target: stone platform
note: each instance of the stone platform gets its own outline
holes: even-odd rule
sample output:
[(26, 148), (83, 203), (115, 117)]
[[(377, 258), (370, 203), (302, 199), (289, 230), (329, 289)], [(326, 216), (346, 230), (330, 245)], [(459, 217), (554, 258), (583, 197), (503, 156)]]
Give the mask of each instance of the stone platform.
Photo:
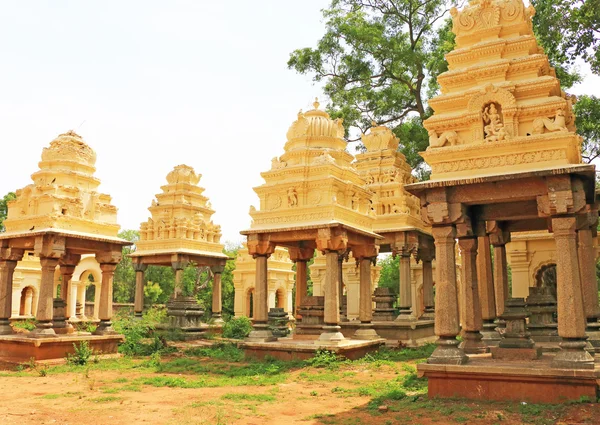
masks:
[[(437, 338), (434, 333), (434, 320), (414, 320), (412, 321), (378, 321), (372, 322), (373, 328), (381, 338), (385, 339), (388, 344), (393, 345), (400, 343), (406, 346), (411, 347), (421, 346), (427, 343), (434, 342)], [(345, 337), (351, 338), (360, 326), (360, 321), (340, 322), (341, 331)]]
[(173, 328), (166, 324), (160, 324), (155, 326), (155, 331), (158, 335), (167, 336), (171, 333), (177, 333), (177, 337), (185, 341), (189, 341), (207, 339), (207, 333), (222, 334), (222, 324), (209, 324), (203, 323), (199, 325), (201, 326), (180, 328)]
[(32, 358), (38, 361), (42, 360), (59, 359), (65, 358), (67, 354), (74, 354), (74, 344), (78, 344), (83, 341), (88, 341), (90, 348), (95, 352), (99, 354), (115, 354), (120, 343), (124, 341), (124, 336), (119, 334), (113, 335), (91, 335), (73, 334), (48, 338), (31, 338), (19, 334), (15, 335), (0, 336), (0, 362), (6, 364), (17, 364), (27, 362)]
[(518, 401), (534, 403), (560, 403), (579, 400), (584, 396), (595, 403), (600, 382), (600, 364), (593, 370), (578, 370), (554, 369), (549, 366), (553, 356), (545, 353), (540, 360), (530, 361), (492, 361), (490, 354), (470, 356), (469, 363), (462, 365), (418, 364), (418, 375), (428, 377), (428, 394), (430, 398), (461, 398), (479, 400)]
[(308, 336), (304, 335), (299, 338), (288, 337), (279, 339), (273, 342), (239, 342), (238, 347), (244, 351), (246, 355), (255, 357), (259, 359), (269, 356), (281, 360), (304, 360), (313, 357), (318, 350), (327, 350), (352, 360), (358, 359), (370, 352), (376, 351), (385, 344), (385, 340), (381, 339), (368, 341), (348, 340), (338, 345), (319, 345), (315, 344), (316, 338), (311, 338)]

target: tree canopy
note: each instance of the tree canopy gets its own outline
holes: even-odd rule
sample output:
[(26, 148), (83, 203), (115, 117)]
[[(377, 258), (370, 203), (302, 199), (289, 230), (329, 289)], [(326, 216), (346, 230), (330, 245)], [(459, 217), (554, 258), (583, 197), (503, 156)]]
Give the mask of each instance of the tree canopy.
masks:
[(13, 192), (9, 192), (0, 199), (0, 232), (4, 232), (5, 228), (3, 223), (7, 216), (8, 211), (7, 204), (10, 200), (16, 199), (16, 194)]

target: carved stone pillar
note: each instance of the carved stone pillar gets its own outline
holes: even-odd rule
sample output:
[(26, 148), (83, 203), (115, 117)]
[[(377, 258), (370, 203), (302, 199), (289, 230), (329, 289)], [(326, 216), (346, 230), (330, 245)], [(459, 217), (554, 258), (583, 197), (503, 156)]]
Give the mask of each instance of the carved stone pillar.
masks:
[(136, 282), (134, 302), (134, 317), (138, 320), (142, 318), (144, 303), (144, 275), (148, 265), (137, 262), (133, 262), (133, 267), (136, 273)]
[(100, 268), (102, 272), (102, 276), (99, 308), (98, 315), (100, 322), (94, 334), (101, 335), (117, 334), (112, 327), (112, 314), (113, 310), (112, 306), (113, 300), (113, 284), (114, 274), (117, 264), (115, 263), (100, 263)]
[(592, 228), (586, 225), (583, 229), (577, 230), (579, 267), (582, 287), (583, 303), (586, 320), (586, 332), (589, 337), (589, 341), (595, 349), (600, 349), (600, 330), (598, 320), (600, 316), (600, 311), (598, 301), (598, 286), (596, 276), (596, 252), (593, 245), (593, 239)]
[(359, 267), (359, 319), (361, 324), (353, 336), (354, 339), (365, 340), (372, 340), (380, 338), (372, 326), (373, 314), (371, 270), (371, 264), (377, 260), (378, 249), (375, 245), (365, 247), (358, 247), (353, 250), (353, 256), (355, 257)]
[(253, 256), (256, 262), (256, 268), (254, 298), (254, 308), (253, 329), (246, 340), (253, 342), (262, 342), (275, 341), (277, 338), (273, 336), (272, 332), (268, 327), (268, 260), (271, 254), (254, 254)]
[(500, 336), (496, 329), (496, 306), (490, 244), (490, 239), (483, 228), (482, 234), (478, 238), (477, 265), (477, 272), (479, 296), (481, 308), (483, 341), (487, 347), (497, 346), (500, 340)]
[(324, 290), (324, 324), (323, 329), (318, 341), (315, 343), (329, 345), (334, 344), (338, 344), (345, 340), (341, 332), (340, 321), (340, 299), (339, 292), (340, 288), (339, 281), (339, 259), (340, 251), (325, 250), (326, 264)]
[(213, 282), (212, 305), (212, 316), (215, 324), (223, 324), (222, 313), (222, 285), (221, 280), (222, 274), (224, 270), (224, 266), (213, 266), (212, 270), (214, 277)]
[(453, 225), (433, 226), (432, 231), (436, 249), (436, 267), (437, 271), (435, 317), (435, 333), (438, 337), (437, 346), (432, 355), (428, 360), (428, 363), (441, 364), (463, 364), (467, 362), (468, 358), (459, 346), (459, 342), (456, 338), (460, 331), (456, 277), (455, 246), (456, 229)]
[(303, 298), (307, 296), (307, 260), (297, 260), (295, 264), (296, 264), (296, 282), (295, 305), (295, 316), (296, 320), (301, 320), (301, 316), (299, 313)]
[(171, 297), (172, 300), (179, 298), (183, 296), (183, 276), (184, 270), (187, 266), (189, 261), (178, 258), (172, 262), (172, 267), (175, 272), (175, 280), (174, 289), (173, 293)]
[(432, 260), (423, 258), (422, 261), (423, 285), (423, 289), (424, 303), (425, 309), (422, 318), (427, 319), (433, 319), (435, 316), (435, 307), (433, 287), (433, 277)]
[(399, 315), (396, 319), (396, 321), (402, 321), (413, 320), (414, 318), (412, 306), (412, 291), (411, 276), (410, 263), (411, 251), (407, 249), (403, 249), (398, 252), (399, 258)]
[(40, 257), (41, 271), (41, 279), (38, 303), (38, 308), (36, 316), (37, 322), (36, 329), (29, 335), (33, 337), (55, 337), (56, 334), (53, 328), (53, 300), (54, 278), (55, 270), (59, 260), (58, 258)]
[(73, 258), (65, 262), (63, 258), (60, 262), (60, 271), (62, 278), (61, 284), (60, 299), (56, 299), (54, 302), (54, 311), (53, 326), (56, 333), (69, 333), (73, 332), (73, 326), (66, 321), (69, 316), (69, 308), (72, 301), (70, 295), (72, 293), (71, 282), (74, 271), (80, 257), (78, 258)]
[(557, 368), (580, 369), (594, 368), (593, 357), (585, 351), (586, 343), (586, 319), (583, 302), (576, 237), (576, 217), (556, 217), (551, 220), (556, 243), (557, 263), (557, 288), (558, 310), (558, 334), (564, 339), (560, 344), (561, 350), (557, 353), (552, 362), (552, 366)]
[(464, 309), (464, 323), (462, 323), (463, 335), (463, 342), (461, 346), (466, 354), (477, 354), (487, 352), (487, 347), (482, 341), (482, 319), (479, 298), (477, 264), (476, 260), (478, 243), (477, 237), (468, 237), (466, 238), (459, 238), (459, 246), (461, 250), (462, 268), (462, 280), (461, 278), (462, 289), (460, 292), (462, 299), (461, 305)]
[(8, 335), (13, 333), (12, 327), (10, 325), (10, 319), (12, 311), (12, 298), (13, 276), (17, 263), (23, 256), (23, 250), (12, 250), (9, 248), (1, 248), (0, 251), (0, 335)]

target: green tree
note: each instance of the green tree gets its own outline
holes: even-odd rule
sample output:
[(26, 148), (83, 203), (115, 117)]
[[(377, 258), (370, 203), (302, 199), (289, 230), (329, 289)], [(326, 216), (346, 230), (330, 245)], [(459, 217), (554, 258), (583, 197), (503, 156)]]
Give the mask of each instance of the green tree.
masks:
[(4, 232), (5, 228), (3, 223), (4, 221), (7, 217), (8, 210), (7, 203), (12, 200), (16, 199), (16, 194), (13, 192), (9, 192), (1, 199), (0, 200), (0, 232)]
[(385, 287), (390, 289), (393, 293), (397, 295), (399, 290), (399, 256), (395, 256), (389, 255), (378, 261), (377, 265), (381, 267), (379, 283), (378, 284), (379, 287)]
[[(130, 303), (134, 301), (135, 291), (135, 272), (132, 265), (132, 260), (128, 255), (135, 251), (135, 245), (123, 247), (122, 252), (122, 258), (116, 268), (113, 283), (113, 301), (120, 303)], [(135, 230), (123, 230), (117, 236), (134, 243), (139, 240), (139, 232)]]
[(423, 161), (417, 152), (426, 148), (429, 138), (421, 123), (432, 113), (427, 107), (427, 96), (437, 92), (436, 76), (448, 68), (443, 56), (454, 47), (454, 37), (450, 30), (451, 22), (443, 20), (447, 10), (447, 3), (442, 0), (332, 0), (329, 8), (322, 11), (326, 22), (326, 32), (318, 42), (316, 48), (304, 48), (296, 50), (289, 56), (288, 67), (300, 73), (312, 75), (314, 82), (324, 82), (324, 90), (331, 101), (327, 108), (333, 117), (343, 117), (349, 141), (358, 141), (359, 132), (365, 132), (371, 125), (372, 121), (390, 126), (400, 138), (402, 151), (413, 168), (423, 172), (421, 165)]

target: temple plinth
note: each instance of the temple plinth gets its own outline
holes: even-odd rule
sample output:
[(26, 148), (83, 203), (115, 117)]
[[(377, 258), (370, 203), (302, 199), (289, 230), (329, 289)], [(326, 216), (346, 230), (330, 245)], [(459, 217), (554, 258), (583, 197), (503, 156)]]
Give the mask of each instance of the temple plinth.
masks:
[(167, 184), (161, 187), (162, 192), (157, 195), (148, 208), (152, 216), (140, 226), (140, 239), (136, 244), (136, 251), (130, 254), (136, 271), (135, 316), (142, 316), (144, 275), (147, 265), (172, 267), (175, 273), (175, 287), (167, 306), (172, 327), (195, 333), (201, 330), (201, 319), (204, 312), (193, 294), (185, 294), (182, 281), (184, 269), (191, 264), (200, 267), (209, 267), (213, 275), (213, 289), (212, 316), (216, 323), (222, 322), (221, 301), (221, 278), (228, 256), (223, 253), (224, 246), (220, 243), (221, 233), (220, 226), (213, 223), (211, 219), (214, 212), (211, 208), (208, 198), (203, 195), (204, 189), (198, 185), (201, 175), (195, 173), (194, 169), (186, 165), (177, 165), (167, 176)]
[[(250, 207), (252, 222), (250, 229), (242, 232), (248, 239), (248, 251), (256, 260), (256, 278), (254, 304), (254, 330), (249, 337), (250, 342), (270, 341), (274, 339), (267, 325), (267, 262), (277, 246), (283, 246), (288, 249), (290, 257), (297, 265), (296, 285), (305, 292), (306, 284), (306, 262), (312, 258), (315, 250), (321, 251), (325, 257), (325, 267), (323, 325), (316, 345), (335, 346), (346, 343), (340, 329), (340, 281), (339, 258), (349, 251), (361, 262), (361, 295), (371, 292), (370, 261), (377, 257), (378, 249), (376, 243), (381, 237), (373, 231), (374, 216), (370, 211), (371, 193), (352, 163), (354, 157), (346, 151), (346, 143), (343, 138), (344, 130), (340, 119), (332, 120), (316, 101), (313, 109), (305, 113), (300, 112), (296, 120), (289, 129), (283, 155), (273, 159), (271, 170), (261, 173), (266, 183), (254, 189), (260, 199), (260, 208)], [(366, 313), (360, 317), (365, 329), (371, 326), (370, 316)], [(371, 310), (371, 296), (361, 302)]]
[[(0, 355), (10, 357), (12, 344), (19, 344), (25, 348), (18, 351), (22, 355), (29, 353), (38, 360), (52, 358), (58, 353), (63, 357), (72, 350), (73, 343), (84, 339), (89, 341), (91, 347), (107, 352), (116, 352), (117, 343), (123, 338), (112, 329), (112, 289), (114, 269), (121, 258), (122, 247), (132, 243), (116, 237), (119, 229), (116, 218), (117, 209), (112, 205), (110, 196), (97, 191), (101, 181), (94, 176), (96, 154), (76, 133), (70, 131), (58, 136), (48, 147), (43, 149), (39, 170), (32, 175), (33, 183), (16, 191), (16, 199), (8, 203), (8, 216), (5, 222), (6, 232), (0, 235), (0, 294), (5, 294), (0, 310), (0, 333), (7, 336), (0, 340)], [(99, 315), (100, 322), (94, 336), (71, 335), (60, 337), (56, 334), (71, 332), (65, 320), (65, 304), (72, 303), (70, 286), (71, 276), (82, 255), (94, 255), (102, 270), (101, 277)], [(23, 257), (25, 251), (33, 252), (40, 259), (41, 269), (41, 278), (36, 317), (38, 322), (34, 331), (29, 334), (30, 340), (38, 340), (37, 347), (31, 346), (13, 333), (9, 324), (12, 308), (12, 282), (16, 265)], [(57, 294), (54, 289), (54, 276), (58, 267), (62, 278), (61, 293)]]
[[(437, 252), (436, 331), (438, 346), (427, 364), (418, 367), (428, 377), (430, 396), (481, 397), (489, 399), (507, 397), (494, 390), (495, 385), (518, 385), (515, 396), (542, 400), (538, 393), (545, 388), (556, 397), (578, 398), (582, 387), (591, 392), (591, 378), (595, 376), (593, 358), (585, 351), (587, 317), (594, 318), (597, 304), (586, 307), (583, 300), (584, 288), (591, 287), (591, 255), (582, 256), (580, 247), (591, 245), (592, 228), (598, 219), (595, 195), (595, 166), (581, 163), (580, 138), (575, 132), (572, 99), (560, 90), (560, 83), (533, 34), (531, 19), (534, 13), (532, 5), (526, 8), (521, 0), (472, 0), (462, 11), (452, 10), (456, 48), (446, 56), (450, 69), (438, 77), (442, 93), (429, 102), (435, 114), (423, 123), (430, 134), (430, 146), (421, 154), (432, 169), (431, 181), (407, 185), (406, 190), (420, 198), (422, 216), (432, 228)], [(531, 361), (534, 346), (524, 348), (500, 342), (503, 361), (510, 359), (512, 366), (495, 368), (496, 361), (488, 357), (468, 358), (456, 341), (461, 320), (469, 341), (477, 341), (475, 352), (479, 351), (482, 342), (499, 344), (496, 337), (481, 340), (482, 317), (486, 322), (485, 334), (489, 335), (492, 318), (492, 295), (495, 291), (495, 314), (508, 321), (512, 306), (508, 288), (505, 246), (513, 232), (553, 230), (557, 256), (558, 333), (562, 340), (560, 352)], [(461, 312), (456, 310), (457, 286), (455, 274), (448, 272), (453, 264), (454, 238), (458, 238), (461, 249), (463, 272)], [(582, 369), (580, 387), (570, 393), (562, 376), (569, 373), (565, 369)], [(494, 248), (493, 274), (489, 272), (489, 242)], [(475, 258), (477, 241), (485, 243), (477, 253)], [(484, 394), (475, 390), (483, 386), (490, 390)], [(531, 368), (536, 369), (536, 379), (531, 379)]]

